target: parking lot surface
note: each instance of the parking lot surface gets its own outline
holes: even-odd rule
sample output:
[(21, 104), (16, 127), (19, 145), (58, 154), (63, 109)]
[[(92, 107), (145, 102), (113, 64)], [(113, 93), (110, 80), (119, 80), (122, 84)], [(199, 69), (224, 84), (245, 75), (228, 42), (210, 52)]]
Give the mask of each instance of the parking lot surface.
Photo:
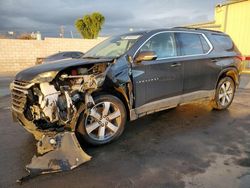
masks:
[[(201, 188), (250, 188), (250, 89), (239, 89), (236, 94), (234, 102), (228, 110), (222, 111), (215, 111), (210, 107), (208, 103), (198, 103), (181, 106), (174, 109), (164, 111), (144, 117), (133, 122), (128, 123), (125, 131), (119, 140), (111, 144), (100, 147), (89, 147), (83, 146), (85, 151), (93, 157), (91, 161), (86, 163), (72, 171), (60, 173), (44, 175), (35, 178), (23, 183), (21, 187), (82, 187), (161, 187), (180, 188), (184, 187)], [(15, 181), (27, 173), (24, 168), (30, 161), (36, 149), (36, 143), (32, 135), (27, 132), (20, 126), (16, 123), (12, 123), (10, 107), (10, 97), (7, 93), (0, 97), (0, 146), (1, 150), (0, 155), (0, 187), (20, 187)], [(9, 84), (2, 84), (4, 88)], [(7, 89), (1, 88), (7, 92)]]

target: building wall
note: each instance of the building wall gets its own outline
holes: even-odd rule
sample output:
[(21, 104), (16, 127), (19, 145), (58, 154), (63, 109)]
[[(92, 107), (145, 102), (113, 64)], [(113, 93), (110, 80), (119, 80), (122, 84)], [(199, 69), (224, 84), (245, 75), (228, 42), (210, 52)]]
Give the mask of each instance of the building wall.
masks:
[(4, 39), (0, 39), (0, 73), (9, 72), (16, 72), (36, 64), (37, 58), (42, 58), (61, 51), (80, 51), (85, 52), (105, 39), (106, 38), (90, 39), (77, 39), (55, 38), (45, 38), (45, 40), (26, 40)]

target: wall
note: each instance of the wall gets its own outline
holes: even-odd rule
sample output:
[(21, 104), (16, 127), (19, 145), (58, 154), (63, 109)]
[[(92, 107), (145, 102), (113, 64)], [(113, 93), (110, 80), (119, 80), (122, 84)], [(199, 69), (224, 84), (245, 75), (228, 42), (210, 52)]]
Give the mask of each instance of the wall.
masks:
[[(249, 35), (250, 31), (250, 27), (249, 23), (250, 17), (249, 11), (250, 13), (250, 1), (242, 1), (242, 2), (226, 5), (222, 7), (218, 7), (216, 8), (216, 12), (217, 18), (222, 17), (220, 20), (224, 20), (220, 23), (224, 26), (220, 30), (230, 35), (232, 39), (233, 39), (237, 46), (244, 55), (250, 55), (250, 41), (249, 43), (250, 37)], [(224, 15), (219, 13), (220, 11), (225, 13), (224, 14)]]
[(35, 65), (37, 58), (42, 58), (57, 52), (62, 51), (80, 51), (85, 52), (91, 48), (105, 39), (106, 38), (90, 39), (77, 39), (55, 38), (45, 38), (45, 40), (27, 40), (5, 39), (0, 39), (0, 73), (12, 72), (16, 72), (31, 66)]

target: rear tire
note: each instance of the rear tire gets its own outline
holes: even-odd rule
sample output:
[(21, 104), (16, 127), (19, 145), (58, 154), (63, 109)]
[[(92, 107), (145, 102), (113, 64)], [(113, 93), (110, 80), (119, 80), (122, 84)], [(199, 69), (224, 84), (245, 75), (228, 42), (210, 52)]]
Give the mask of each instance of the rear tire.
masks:
[(101, 145), (109, 143), (115, 140), (123, 133), (127, 118), (126, 110), (124, 105), (121, 100), (116, 97), (112, 95), (100, 95), (94, 99), (95, 103), (95, 106), (91, 108), (89, 115), (85, 116), (86, 115), (81, 115), (79, 120), (78, 131), (82, 139), (86, 142), (92, 145)]
[(230, 77), (223, 77), (219, 82), (217, 86), (214, 100), (213, 104), (213, 108), (217, 110), (223, 110), (228, 108), (231, 104), (234, 98), (235, 91), (236, 87), (234, 82), (232, 78)]

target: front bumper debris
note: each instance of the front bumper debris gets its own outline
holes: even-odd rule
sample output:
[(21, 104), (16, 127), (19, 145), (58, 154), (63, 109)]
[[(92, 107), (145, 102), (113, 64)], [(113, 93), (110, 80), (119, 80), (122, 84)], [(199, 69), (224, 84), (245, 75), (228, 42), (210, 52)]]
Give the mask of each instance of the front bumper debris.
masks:
[(16, 182), (21, 183), (22, 182), (39, 175), (44, 174), (52, 173), (71, 170), (90, 160), (92, 156), (90, 156), (83, 151), (76, 137), (75, 133), (75, 129), (79, 116), (85, 109), (85, 105), (82, 105), (75, 113), (70, 124), (68, 125), (67, 129), (62, 132), (48, 131), (42, 131), (37, 129), (36, 125), (32, 122), (27, 120), (22, 113), (13, 112), (13, 118), (18, 120), (28, 132), (32, 133), (37, 141), (37, 153), (33, 157), (30, 164), (26, 165), (26, 169), (29, 173), (28, 175), (21, 178)]
[(74, 132), (65, 132), (63, 133), (58, 133), (54, 135), (48, 135), (50, 134), (43, 135), (42, 139), (38, 141), (37, 146), (37, 155), (33, 156), (31, 163), (26, 166), (26, 169), (29, 173), (29, 175), (21, 178), (16, 182), (22, 182), (38, 175), (43, 174), (65, 171), (71, 170), (88, 161), (92, 158), (82, 150), (78, 142)]

